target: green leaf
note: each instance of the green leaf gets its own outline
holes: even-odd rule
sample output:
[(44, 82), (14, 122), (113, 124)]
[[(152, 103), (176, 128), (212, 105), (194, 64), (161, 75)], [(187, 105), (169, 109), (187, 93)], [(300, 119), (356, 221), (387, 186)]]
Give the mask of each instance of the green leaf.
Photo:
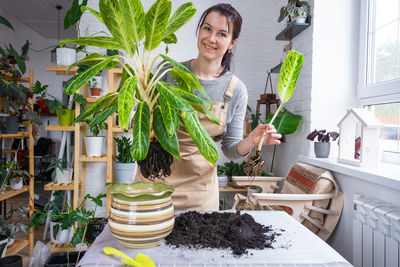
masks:
[(92, 120), (88, 123), (89, 128), (96, 126), (97, 128), (97, 125), (103, 122), (110, 116), (117, 111), (118, 107), (118, 106), (114, 105), (116, 106), (112, 106), (104, 110), (96, 115), (94, 115)]
[(137, 107), (133, 120), (134, 124), (133, 135), (133, 140), (136, 140), (133, 143), (131, 152), (132, 156), (136, 161), (145, 159), (147, 155), (149, 147), (150, 141), (150, 110), (148, 104), (145, 102), (140, 102)]
[(212, 107), (212, 103), (210, 98), (208, 95), (202, 87), (198, 79), (188, 68), (169, 57), (165, 55), (160, 54), (161, 57), (165, 60), (169, 62), (174, 68), (170, 72), (172, 77), (179, 83), (180, 83), (184, 82), (184, 86), (190, 88), (190, 90), (193, 89), (198, 90), (209, 102)]
[[(109, 56), (104, 56), (97, 53), (93, 53), (78, 61), (74, 63), (67, 68), (67, 71), (72, 68), (78, 65), (85, 64), (89, 65), (87, 66), (92, 66), (96, 64), (109, 58)], [(118, 59), (113, 59), (108, 66), (103, 69), (105, 70), (110, 69), (115, 67), (119, 65), (119, 63), (120, 63)]]
[(64, 90), (65, 93), (70, 95), (72, 94), (86, 84), (87, 84), (90, 79), (94, 76), (101, 70), (107, 66), (110, 62), (118, 56), (114, 56), (112, 57), (107, 58), (109, 59), (104, 60), (88, 69), (80, 74), (76, 76), (74, 76), (74, 79), (69, 82), (65, 85)]
[(304, 56), (298, 52), (294, 50), (290, 50), (284, 61), (280, 70), (278, 80), (277, 87), (277, 91), (281, 100), (283, 106), (289, 100), (293, 93), (302, 65), (304, 58)]
[(203, 105), (207, 108), (210, 108), (209, 103), (201, 98), (192, 93), (186, 91), (181, 89), (180, 87), (172, 87), (176, 93), (177, 93), (182, 97), (188, 101), (189, 103), (193, 103), (201, 105)]
[(133, 76), (126, 79), (119, 91), (118, 98), (118, 113), (119, 125), (127, 130), (128, 130), (129, 126), (129, 118), (134, 105), (134, 95), (135, 89), (137, 86), (137, 76)]
[(53, 225), (53, 238), (56, 239), (57, 239), (57, 235), (60, 229), (60, 225), (61, 224), (57, 223)]
[(86, 104), (87, 102), (86, 98), (83, 95), (76, 93), (74, 95), (74, 102), (79, 104), (82, 105)]
[[(283, 109), (283, 111), (279, 113), (275, 120), (274, 120), (273, 124), (278, 133), (283, 134), (289, 134), (294, 133), (297, 129), (302, 118), (302, 116), (298, 115), (292, 113), (286, 109)], [(271, 114), (268, 114), (267, 122), (268, 124), (271, 120), (274, 114), (270, 113)]]
[(92, 13), (98, 20), (104, 24), (103, 19), (100, 13), (100, 12), (97, 11), (93, 9), (86, 6), (81, 6), (81, 11), (83, 14), (86, 10)]
[(103, 110), (107, 109), (112, 106), (117, 105), (118, 96), (118, 92), (111, 92), (101, 98), (91, 105), (81, 113), (79, 115), (74, 121), (74, 123), (83, 121), (90, 116)]
[(74, 247), (78, 244), (83, 242), (82, 241), (84, 237), (83, 234), (84, 236), (84, 231), (85, 229), (80, 227), (76, 229), (76, 232), (75, 232), (71, 241), (71, 243)]
[(164, 82), (159, 82), (156, 86), (157, 91), (159, 92), (161, 96), (162, 96), (176, 108), (176, 109), (188, 112), (191, 112), (195, 110), (188, 104), (188, 102), (176, 93), (175, 92), (168, 83)]
[(169, 153), (178, 159), (182, 159), (180, 157), (179, 148), (179, 144), (176, 132), (175, 130), (172, 136), (168, 133), (166, 128), (164, 124), (163, 115), (162, 117), (163, 112), (161, 111), (160, 107), (156, 107), (158, 108), (154, 109), (153, 116), (153, 122), (152, 124), (155, 135), (156, 135), (157, 139), (163, 148)]
[(2, 24), (13, 30), (15, 32), (14, 28), (13, 27), (9, 21), (7, 20), (2, 16), (0, 16), (0, 24)]
[(21, 47), (22, 52), (21, 56), (24, 57), (26, 57), (29, 50), (30, 44), (28, 40), (27, 40), (22, 48)]
[(115, 39), (111, 37), (101, 36), (96, 36), (92, 37), (87, 37), (71, 38), (65, 39), (59, 42), (60, 47), (67, 43), (74, 43), (78, 45), (87, 46), (95, 46), (100, 48), (117, 50), (122, 48), (119, 42)]
[(18, 66), (22, 74), (24, 74), (26, 70), (26, 67), (24, 59), (20, 57), (11, 44), (10, 43), (9, 48), (10, 52), (12, 56), (16, 59)]
[(200, 152), (204, 157), (207, 160), (212, 163), (215, 163), (218, 159), (218, 150), (214, 141), (213, 140), (204, 129), (201, 124), (198, 118), (197, 112), (180, 112), (179, 117), (193, 141), (196, 145)]
[(164, 38), (169, 36), (173, 33), (175, 32), (184, 25), (193, 17), (196, 12), (196, 9), (191, 1), (186, 3), (182, 4), (174, 13), (168, 23), (164, 33)]
[(171, 10), (171, 2), (167, 0), (157, 0), (151, 7), (148, 11), (145, 16), (145, 41), (144, 46), (146, 50), (150, 51), (158, 47), (162, 40), (164, 35), (163, 35), (167, 25)]
[(125, 50), (132, 57), (136, 49), (130, 41), (129, 39), (130, 33), (126, 31), (128, 27), (125, 23), (121, 10), (120, 2), (116, 0), (99, 0), (99, 7), (104, 23), (112, 35), (114, 40), (118, 42), (123, 50)]
[(78, 22), (81, 17), (82, 13), (81, 8), (82, 6), (86, 6), (88, 0), (83, 0), (82, 4), (80, 6), (79, 4), (79, 0), (74, 0), (71, 7), (67, 12), (64, 19), (64, 29), (68, 29), (71, 26)]
[(143, 38), (145, 34), (144, 23), (145, 17), (145, 13), (142, 5), (140, 0), (120, 0), (121, 10), (124, 21), (125, 31), (130, 34), (128, 35), (131, 46), (138, 45)]
[(158, 103), (161, 107), (161, 113), (164, 126), (165, 127), (169, 137), (175, 134), (177, 126), (178, 126), (178, 119), (176, 115), (176, 110), (174, 106), (164, 97), (160, 95), (157, 101)]
[(168, 36), (163, 38), (162, 41), (166, 44), (173, 44), (171, 43), (176, 44), (177, 42), (177, 38), (175, 34), (173, 33)]

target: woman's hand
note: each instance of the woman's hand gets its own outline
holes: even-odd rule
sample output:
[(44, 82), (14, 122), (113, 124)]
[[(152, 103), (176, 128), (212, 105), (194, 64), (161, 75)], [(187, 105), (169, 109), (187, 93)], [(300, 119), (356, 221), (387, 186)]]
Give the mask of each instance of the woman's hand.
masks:
[(272, 125), (266, 124), (259, 124), (249, 135), (249, 137), (253, 145), (258, 145), (258, 143), (260, 139), (264, 132), (264, 130), (266, 135), (263, 142), (263, 145), (278, 145), (281, 143), (279, 139), (282, 139), (282, 135), (281, 134), (277, 134), (275, 127), (271, 124)]
[(278, 145), (281, 143), (279, 139), (283, 136), (282, 135), (276, 133), (276, 130), (273, 125), (263, 124), (259, 124), (249, 135), (249, 136), (242, 140), (239, 144), (237, 148), (238, 155), (239, 154), (243, 156), (247, 154), (250, 150), (254, 148), (254, 146), (257, 146), (259, 141), (265, 130), (266, 130), (266, 135), (263, 142), (263, 145)]

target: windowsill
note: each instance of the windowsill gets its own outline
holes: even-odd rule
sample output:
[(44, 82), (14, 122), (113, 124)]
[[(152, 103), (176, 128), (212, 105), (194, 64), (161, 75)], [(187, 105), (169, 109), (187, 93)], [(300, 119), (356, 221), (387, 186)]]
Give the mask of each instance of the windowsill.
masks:
[(381, 162), (378, 168), (374, 169), (369, 169), (345, 164), (337, 162), (337, 158), (317, 158), (309, 156), (301, 155), (297, 158), (301, 161), (305, 163), (311, 164), (315, 166), (327, 169), (357, 178), (366, 181), (388, 187), (398, 190), (400, 190), (400, 165), (390, 164)]

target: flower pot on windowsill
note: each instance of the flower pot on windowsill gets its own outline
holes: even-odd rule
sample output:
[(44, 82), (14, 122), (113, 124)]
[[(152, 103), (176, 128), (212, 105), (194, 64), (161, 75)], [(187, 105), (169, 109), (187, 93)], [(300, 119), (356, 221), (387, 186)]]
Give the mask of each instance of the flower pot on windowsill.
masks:
[(328, 158), (330, 151), (330, 143), (328, 142), (314, 142), (314, 151), (317, 158)]
[(90, 88), (90, 93), (91, 97), (100, 97), (101, 93), (101, 88)]
[(59, 126), (71, 126), (74, 119), (75, 111), (76, 110), (70, 109), (57, 109), (56, 112)]
[(96, 157), (102, 156), (103, 153), (102, 152), (103, 148), (104, 136), (85, 136), (84, 139), (85, 143), (86, 151), (87, 156)]

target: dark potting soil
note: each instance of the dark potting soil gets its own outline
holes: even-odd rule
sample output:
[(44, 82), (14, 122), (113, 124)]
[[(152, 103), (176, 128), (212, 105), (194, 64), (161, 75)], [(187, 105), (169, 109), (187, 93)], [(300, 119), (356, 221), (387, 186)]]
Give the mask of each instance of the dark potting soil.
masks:
[(227, 212), (221, 213), (216, 212), (210, 213), (202, 213), (191, 211), (179, 215), (175, 219), (175, 225), (171, 234), (166, 239), (166, 243), (177, 247), (184, 246), (191, 248), (217, 248), (222, 249), (231, 248), (235, 255), (247, 254), (247, 249), (256, 249), (273, 248), (272, 243), (275, 242), (275, 236), (281, 234), (276, 232), (269, 226), (264, 226), (256, 222), (251, 215), (244, 213), (245, 214)]

